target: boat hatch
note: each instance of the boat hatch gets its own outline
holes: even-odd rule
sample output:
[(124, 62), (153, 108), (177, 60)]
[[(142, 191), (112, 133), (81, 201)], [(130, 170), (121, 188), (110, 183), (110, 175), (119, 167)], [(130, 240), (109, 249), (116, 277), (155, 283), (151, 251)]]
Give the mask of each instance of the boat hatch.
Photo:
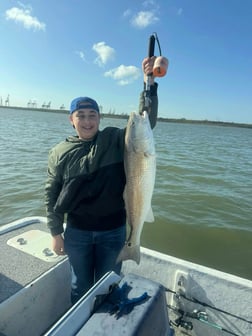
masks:
[(51, 243), (51, 237), (49, 233), (39, 230), (30, 230), (12, 238), (7, 241), (7, 244), (15, 248), (42, 260), (48, 262), (56, 262), (65, 257), (63, 256), (58, 256), (52, 251), (50, 247)]
[(132, 273), (128, 274), (121, 278), (113, 272), (108, 273), (96, 284), (72, 307), (61, 318), (44, 336), (65, 336), (108, 335), (112, 336), (125, 335), (131, 336), (136, 335), (140, 336), (153, 335), (163, 335), (170, 336), (174, 333), (169, 324), (169, 319), (167, 311), (167, 305), (164, 287), (158, 283)]

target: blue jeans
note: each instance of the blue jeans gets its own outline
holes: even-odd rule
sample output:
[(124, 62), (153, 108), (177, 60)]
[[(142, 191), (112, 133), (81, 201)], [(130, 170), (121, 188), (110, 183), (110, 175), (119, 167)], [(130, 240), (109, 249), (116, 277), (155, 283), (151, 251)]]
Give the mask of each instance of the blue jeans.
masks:
[(116, 259), (126, 240), (126, 225), (113, 230), (103, 231), (89, 231), (81, 230), (67, 226), (64, 236), (65, 242), (65, 250), (68, 256), (71, 267), (72, 280), (71, 287), (71, 300), (73, 304), (99, 280), (106, 272), (113, 271), (120, 275), (122, 263), (116, 264)]

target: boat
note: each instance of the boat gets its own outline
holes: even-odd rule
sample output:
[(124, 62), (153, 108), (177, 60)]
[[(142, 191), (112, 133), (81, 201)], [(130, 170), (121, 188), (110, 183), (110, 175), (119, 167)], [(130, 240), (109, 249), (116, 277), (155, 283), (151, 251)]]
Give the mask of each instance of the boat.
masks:
[[(122, 274), (118, 275), (113, 272), (108, 273), (72, 307), (70, 301), (70, 269), (67, 256), (57, 256), (51, 249), (51, 237), (46, 225), (46, 217), (35, 216), (22, 218), (0, 227), (1, 261), (0, 292), (0, 336), (33, 335), (57, 336), (86, 335), (136, 335), (155, 336), (188, 335), (211, 336), (226, 335), (247, 336), (252, 335), (252, 281), (142, 247), (140, 266), (130, 260), (123, 262)], [(131, 287), (129, 291), (119, 295), (114, 293), (122, 293), (125, 286)], [(131, 309), (123, 311), (129, 305)]]

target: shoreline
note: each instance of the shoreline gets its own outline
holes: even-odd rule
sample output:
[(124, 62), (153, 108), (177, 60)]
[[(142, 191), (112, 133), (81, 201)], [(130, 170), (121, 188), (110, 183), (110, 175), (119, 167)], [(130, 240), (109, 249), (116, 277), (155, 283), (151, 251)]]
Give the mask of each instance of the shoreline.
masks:
[[(215, 126), (234, 127), (247, 128), (252, 129), (252, 124), (243, 123), (229, 122), (220, 121), (200, 120), (192, 120), (184, 118), (177, 119), (175, 118), (169, 118), (159, 117), (158, 116), (157, 121), (162, 122), (178, 123), (189, 124), (196, 124), (211, 125)], [(6, 106), (0, 105), (0, 110), (3, 109), (13, 109), (24, 110), (44, 112), (61, 113), (69, 113), (69, 110), (65, 109), (40, 108), (38, 107), (30, 107), (10, 106)], [(101, 113), (102, 118), (111, 118), (128, 119), (129, 115), (127, 114), (121, 114)]]

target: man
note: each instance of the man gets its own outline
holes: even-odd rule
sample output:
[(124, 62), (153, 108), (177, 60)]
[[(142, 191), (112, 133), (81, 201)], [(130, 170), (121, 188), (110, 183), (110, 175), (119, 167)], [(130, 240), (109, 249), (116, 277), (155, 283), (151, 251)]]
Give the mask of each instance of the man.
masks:
[[(70, 122), (76, 131), (77, 136), (71, 136), (53, 148), (49, 153), (48, 166), (48, 176), (45, 189), (45, 198), (48, 226), (51, 232), (53, 249), (57, 255), (68, 255), (72, 273), (71, 296), (72, 303), (74, 303), (107, 272), (112, 270), (119, 274), (121, 270), (121, 263), (116, 264), (116, 259), (126, 240), (126, 216), (123, 192), (126, 180), (124, 169), (124, 144), (125, 130), (114, 127), (108, 127), (101, 131), (99, 130), (100, 116), (99, 107), (96, 101), (88, 97), (78, 97), (73, 100), (70, 107)], [(158, 105), (157, 90), (157, 83), (155, 83), (152, 74), (149, 78), (150, 90), (150, 98), (149, 115), (152, 129), (156, 123)], [(152, 73), (155, 57), (143, 59), (142, 66), (144, 77), (144, 84), (146, 89), (147, 75)], [(144, 90), (140, 97), (139, 113), (144, 110), (145, 103)], [(67, 226), (64, 233), (63, 226), (65, 213), (67, 216)]]

